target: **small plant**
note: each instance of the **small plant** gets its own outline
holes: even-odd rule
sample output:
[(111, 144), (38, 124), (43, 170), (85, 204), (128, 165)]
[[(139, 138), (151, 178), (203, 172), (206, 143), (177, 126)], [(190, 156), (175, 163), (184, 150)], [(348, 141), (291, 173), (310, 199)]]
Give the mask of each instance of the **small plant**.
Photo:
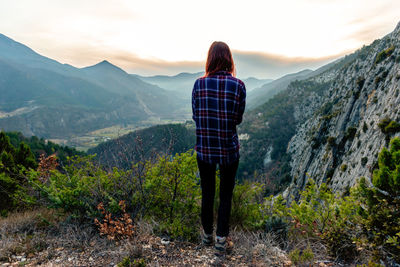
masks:
[(384, 50), (377, 54), (376, 58), (375, 59), (375, 64), (378, 64), (384, 60), (388, 57), (394, 52), (395, 48), (396, 47), (392, 46)]
[(43, 154), (41, 154), (39, 158), (39, 162), (37, 172), (38, 170), (39, 176), (39, 181), (43, 183), (46, 183), (48, 180), (50, 176), (52, 171), (56, 170), (59, 164), (58, 164), (57, 160), (56, 155), (52, 155), (48, 157), (47, 157)]
[(334, 147), (335, 146), (336, 138), (331, 136), (330, 135), (327, 139), (327, 143), (328, 143), (330, 147)]
[(368, 161), (368, 158), (367, 157), (363, 157), (361, 160), (361, 165), (364, 166), (365, 166)]
[(342, 164), (341, 167), (341, 171), (344, 172), (348, 169), (348, 165), (346, 164)]
[(301, 251), (297, 248), (293, 250), (289, 253), (289, 257), (291, 260), (295, 265), (306, 264), (311, 266), (314, 258), (314, 254), (311, 248), (308, 246), (307, 248)]
[(350, 127), (347, 128), (344, 138), (346, 140), (352, 140), (355, 136), (357, 132), (357, 128), (355, 127), (350, 126)]
[(368, 127), (365, 121), (364, 121), (362, 130), (363, 130), (364, 133), (366, 133), (368, 129)]
[(361, 76), (360, 77), (359, 76), (356, 82), (356, 83), (358, 87), (358, 89), (361, 89), (363, 86), (365, 82), (365, 78)]
[(99, 229), (101, 235), (106, 235), (109, 240), (120, 240), (134, 237), (135, 229), (132, 223), (133, 222), (130, 216), (126, 212), (126, 206), (125, 201), (121, 200), (119, 204), (122, 214), (119, 218), (113, 219), (111, 213), (106, 211), (102, 202), (98, 205), (98, 209), (104, 217), (103, 222), (100, 222), (97, 218), (94, 220)]
[(384, 134), (390, 135), (396, 133), (400, 131), (400, 123), (395, 122), (397, 121), (392, 120), (388, 117), (384, 117), (386, 118), (381, 119), (379, 123), (378, 124), (379, 127)]
[(127, 256), (116, 266), (119, 267), (145, 267), (146, 265), (145, 260), (143, 259), (136, 259), (132, 262), (129, 256)]
[(287, 238), (289, 227), (288, 223), (284, 221), (282, 217), (274, 216), (269, 216), (265, 221), (265, 232), (269, 233), (273, 233), (279, 244), (283, 244), (287, 239)]

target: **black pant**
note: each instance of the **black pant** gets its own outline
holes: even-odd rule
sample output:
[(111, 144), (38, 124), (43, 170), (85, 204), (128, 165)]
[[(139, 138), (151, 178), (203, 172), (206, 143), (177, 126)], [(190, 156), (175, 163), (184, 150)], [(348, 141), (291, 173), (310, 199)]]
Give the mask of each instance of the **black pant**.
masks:
[[(229, 222), (231, 207), (232, 196), (235, 183), (235, 178), (239, 160), (228, 165), (219, 165), (220, 173), (220, 195), (219, 193), (220, 203), (218, 211), (217, 227), (216, 236), (228, 236), (229, 232)], [(213, 211), (215, 192), (215, 186), (216, 164), (209, 164), (197, 158), (201, 181), (202, 195), (201, 219), (203, 228), (206, 234), (211, 234), (213, 231)]]

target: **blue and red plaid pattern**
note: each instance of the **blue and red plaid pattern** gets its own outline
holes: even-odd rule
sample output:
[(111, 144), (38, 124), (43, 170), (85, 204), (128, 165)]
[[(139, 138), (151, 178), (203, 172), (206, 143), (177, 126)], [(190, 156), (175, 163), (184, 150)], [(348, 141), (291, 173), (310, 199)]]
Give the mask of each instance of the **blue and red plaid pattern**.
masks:
[(196, 80), (192, 93), (192, 105), (193, 119), (196, 124), (196, 144), (195, 149), (199, 158), (203, 161), (210, 163), (229, 164), (239, 159), (239, 142), (236, 130), (236, 126), (241, 123), (245, 107), (246, 90), (244, 83), (227, 72), (221, 71), (207, 77), (203, 77)]

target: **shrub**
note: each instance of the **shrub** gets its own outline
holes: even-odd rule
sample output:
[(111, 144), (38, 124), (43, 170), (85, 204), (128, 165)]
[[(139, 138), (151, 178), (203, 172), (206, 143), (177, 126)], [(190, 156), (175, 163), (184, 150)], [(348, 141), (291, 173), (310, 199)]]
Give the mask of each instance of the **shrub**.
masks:
[(369, 239), (373, 246), (382, 257), (389, 256), (398, 261), (400, 261), (400, 178), (400, 138), (396, 137), (390, 141), (390, 150), (383, 148), (379, 155), (378, 162), (378, 168), (374, 171), (372, 179), (372, 187), (369, 187), (365, 178), (361, 178), (357, 191), (359, 197), (363, 203), (360, 207), (360, 213), (364, 220), (363, 220)]
[(347, 128), (344, 138), (346, 140), (352, 140), (355, 136), (357, 132), (357, 128), (355, 127), (350, 126), (350, 127)]
[(314, 254), (311, 248), (308, 246), (307, 248), (301, 251), (298, 249), (297, 248), (291, 251), (290, 250), (289, 256), (290, 260), (296, 265), (307, 265), (311, 266), (313, 262), (314, 258)]
[(30, 190), (25, 176), (29, 169), (34, 169), (37, 165), (34, 157), (30, 149), (26, 144), (21, 143), (17, 149), (10, 143), (10, 139), (4, 132), (0, 132), (0, 213), (6, 214), (9, 211), (18, 208), (25, 208), (34, 204), (35, 200), (34, 196), (30, 194)]
[(333, 256), (345, 260), (350, 260), (357, 254), (356, 245), (353, 240), (356, 231), (354, 222), (357, 222), (359, 216), (357, 213), (358, 201), (352, 196), (348, 196), (342, 197), (337, 194), (332, 193), (325, 183), (318, 187), (313, 180), (309, 180), (305, 190), (300, 193), (300, 198), (298, 202), (292, 201), (288, 207), (285, 201), (280, 195), (274, 199), (267, 199), (264, 209), (270, 208), (273, 215), (284, 218), (284, 220), (290, 224), (289, 232), (289, 236), (292, 240), (299, 239), (301, 240), (320, 239), (324, 242)]
[(375, 59), (375, 64), (378, 64), (384, 60), (388, 57), (394, 52), (395, 48), (396, 47), (392, 46), (384, 50), (377, 54), (376, 58)]
[(133, 225), (133, 221), (130, 217), (126, 212), (126, 206), (125, 201), (120, 200), (119, 204), (122, 214), (120, 218), (113, 219), (111, 213), (106, 211), (103, 204), (101, 202), (98, 206), (98, 209), (104, 217), (101, 223), (97, 218), (94, 219), (95, 223), (98, 227), (101, 235), (107, 235), (108, 240), (119, 240), (128, 238), (132, 238), (135, 232), (134, 231), (135, 229)]
[(390, 134), (394, 134), (398, 132), (400, 132), (400, 123), (398, 123), (395, 121), (391, 121), (385, 128), (385, 133)]
[(348, 169), (348, 165), (346, 164), (342, 164), (340, 169), (341, 169), (342, 172), (344, 172)]
[(365, 121), (364, 121), (362, 130), (363, 130), (364, 133), (366, 133), (368, 129), (368, 127)]
[(263, 186), (258, 183), (253, 183), (246, 181), (241, 184), (236, 184), (233, 192), (232, 203), (231, 219), (230, 219), (232, 226), (237, 225), (249, 229), (255, 228), (259, 227), (258, 223), (261, 219), (261, 215), (259, 205), (262, 201)]
[(265, 221), (265, 232), (274, 234), (274, 236), (278, 242), (278, 244), (284, 244), (287, 240), (289, 225), (282, 217), (274, 216), (269, 216)]
[(122, 171), (115, 168), (109, 172), (104, 170), (98, 165), (93, 162), (93, 156), (67, 158), (70, 164), (64, 168), (62, 172), (55, 170), (49, 170), (50, 174), (47, 179), (37, 179), (43, 176), (42, 171), (31, 171), (29, 178), (33, 186), (41, 192), (42, 199), (48, 207), (55, 208), (60, 208), (77, 218), (91, 221), (95, 218), (100, 218), (100, 213), (97, 208), (98, 203), (103, 203), (106, 210), (114, 214), (118, 214), (121, 210), (118, 204), (120, 200), (126, 200), (126, 208), (129, 213), (135, 216), (142, 208), (144, 199), (143, 191), (141, 187), (143, 181), (139, 180), (143, 177), (134, 175), (134, 170)]
[(384, 117), (386, 118), (381, 119), (378, 124), (378, 126), (381, 130), (384, 134), (385, 132), (386, 125), (387, 127), (391, 121), (392, 120), (388, 117)]
[(197, 166), (196, 155), (190, 151), (189, 152), (178, 154), (171, 160), (166, 157), (162, 157), (147, 171), (145, 184), (145, 188), (148, 198), (146, 202), (146, 217), (153, 218), (159, 223), (158, 231), (168, 235), (173, 238), (181, 238), (195, 241), (198, 237), (200, 204), (199, 204), (201, 196), (199, 182), (197, 175)]
[(327, 139), (327, 143), (328, 143), (330, 147), (334, 147), (336, 143), (336, 138), (331, 136), (330, 135)]
[(368, 158), (367, 157), (363, 157), (361, 160), (361, 165), (364, 166), (365, 166), (368, 161)]
[(358, 89), (361, 89), (363, 86), (365, 82), (365, 78), (361, 76), (360, 77), (359, 76), (356, 82), (356, 83), (358, 87)]
[(395, 121), (392, 120), (388, 117), (384, 117), (386, 118), (381, 119), (379, 123), (378, 124), (379, 127), (384, 134), (390, 135), (396, 133), (400, 131), (400, 124)]

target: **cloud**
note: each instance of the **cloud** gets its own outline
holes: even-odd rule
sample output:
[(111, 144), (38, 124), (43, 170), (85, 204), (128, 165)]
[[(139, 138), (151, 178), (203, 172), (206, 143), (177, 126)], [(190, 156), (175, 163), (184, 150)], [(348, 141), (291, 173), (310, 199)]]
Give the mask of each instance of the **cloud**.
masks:
[[(198, 72), (204, 70), (205, 61), (167, 61), (155, 58), (143, 58), (130, 52), (93, 46), (89, 47), (87, 45), (80, 47), (72, 47), (65, 49), (62, 57), (69, 60), (62, 62), (81, 67), (95, 64), (105, 59), (131, 73), (146, 75), (164, 74), (165, 75), (174, 75), (181, 72)], [(236, 51), (234, 49), (233, 54), (237, 70), (238, 76), (244, 78), (251, 76), (261, 78), (277, 78), (286, 74), (299, 71), (305, 69), (315, 69), (333, 60), (342, 56), (342, 54), (323, 58), (306, 58), (298, 57), (294, 58), (258, 52)]]
[(319, 67), (344, 55), (342, 54), (327, 57), (317, 58), (293, 57), (289, 57), (259, 52), (233, 51), (233, 52), (237, 67), (238, 75), (245, 77), (252, 76), (263, 78), (277, 78), (286, 74), (299, 71), (305, 69), (314, 69)]

